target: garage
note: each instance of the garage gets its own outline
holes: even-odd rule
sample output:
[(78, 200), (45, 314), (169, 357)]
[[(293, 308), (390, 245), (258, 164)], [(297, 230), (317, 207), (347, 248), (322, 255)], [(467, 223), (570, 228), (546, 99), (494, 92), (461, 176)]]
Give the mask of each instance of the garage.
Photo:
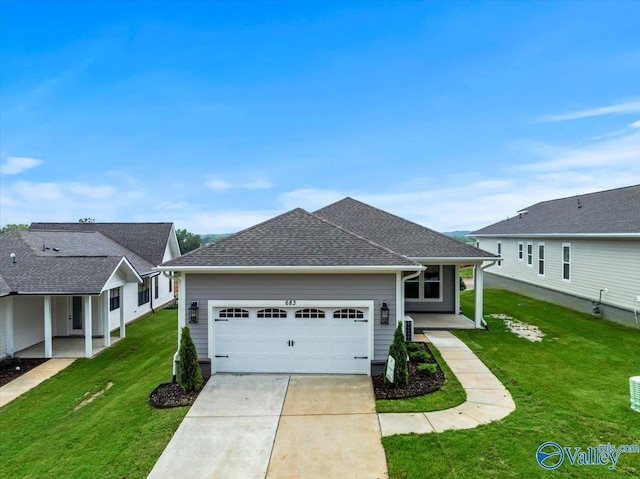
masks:
[(373, 301), (303, 301), (291, 299), (275, 301), (209, 301), (209, 344), (213, 372), (305, 373), (369, 374), (372, 351), (372, 322)]

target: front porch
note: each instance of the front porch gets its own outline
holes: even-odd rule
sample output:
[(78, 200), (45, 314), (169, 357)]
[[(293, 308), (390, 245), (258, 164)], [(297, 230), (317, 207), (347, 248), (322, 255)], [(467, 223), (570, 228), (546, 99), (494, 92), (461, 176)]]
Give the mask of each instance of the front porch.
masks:
[[(86, 357), (85, 342), (85, 337), (54, 337), (52, 340), (52, 358), (79, 358)], [(41, 342), (18, 352), (15, 355), (22, 358), (45, 358), (45, 341)], [(94, 357), (108, 347), (105, 342), (103, 337), (94, 337), (92, 340), (92, 355), (89, 357)], [(123, 338), (117, 336), (110, 336), (110, 344), (114, 344)]]
[(408, 313), (407, 316), (413, 319), (414, 325), (414, 329), (427, 330), (449, 330), (472, 329), (476, 329), (476, 325), (472, 320), (461, 314), (429, 313)]

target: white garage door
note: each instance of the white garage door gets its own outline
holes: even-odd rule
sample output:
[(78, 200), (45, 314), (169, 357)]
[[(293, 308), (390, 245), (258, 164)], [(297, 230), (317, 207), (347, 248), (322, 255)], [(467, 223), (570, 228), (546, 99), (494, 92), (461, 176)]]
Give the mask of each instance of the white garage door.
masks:
[(303, 302), (291, 300), (274, 304), (264, 304), (257, 306), (246, 302), (242, 304), (233, 303), (210, 305), (212, 321), (214, 370), (218, 372), (269, 372), (369, 374), (371, 354), (371, 302), (361, 302), (329, 305), (324, 302)]

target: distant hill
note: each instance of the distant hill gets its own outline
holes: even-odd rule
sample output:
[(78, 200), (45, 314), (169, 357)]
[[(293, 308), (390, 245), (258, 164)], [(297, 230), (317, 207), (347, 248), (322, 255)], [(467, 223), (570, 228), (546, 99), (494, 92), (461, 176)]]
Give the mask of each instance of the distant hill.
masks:
[(199, 235), (201, 239), (201, 244), (204, 245), (215, 242), (229, 235), (229, 233), (225, 233), (227, 234), (203, 234)]
[(456, 231), (448, 232), (444, 232), (445, 235), (450, 237), (462, 243), (468, 244), (473, 242), (470, 238), (465, 236), (471, 232), (467, 230), (458, 230)]

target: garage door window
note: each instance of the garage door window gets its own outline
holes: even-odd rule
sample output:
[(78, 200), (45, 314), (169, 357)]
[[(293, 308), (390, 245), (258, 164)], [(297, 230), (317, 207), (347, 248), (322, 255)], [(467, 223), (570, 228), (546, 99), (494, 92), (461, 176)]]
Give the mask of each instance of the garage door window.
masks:
[(257, 312), (257, 318), (287, 318), (287, 313), (285, 310), (274, 308), (268, 308), (266, 309), (262, 309)]
[(307, 308), (305, 309), (300, 309), (295, 312), (295, 318), (310, 318), (314, 319), (321, 318), (325, 318), (325, 311), (313, 308)]
[(249, 318), (249, 311), (244, 309), (236, 308), (230, 308), (221, 310), (219, 314), (220, 318)]
[(333, 319), (364, 319), (364, 313), (362, 310), (352, 309), (343, 309), (333, 312)]

